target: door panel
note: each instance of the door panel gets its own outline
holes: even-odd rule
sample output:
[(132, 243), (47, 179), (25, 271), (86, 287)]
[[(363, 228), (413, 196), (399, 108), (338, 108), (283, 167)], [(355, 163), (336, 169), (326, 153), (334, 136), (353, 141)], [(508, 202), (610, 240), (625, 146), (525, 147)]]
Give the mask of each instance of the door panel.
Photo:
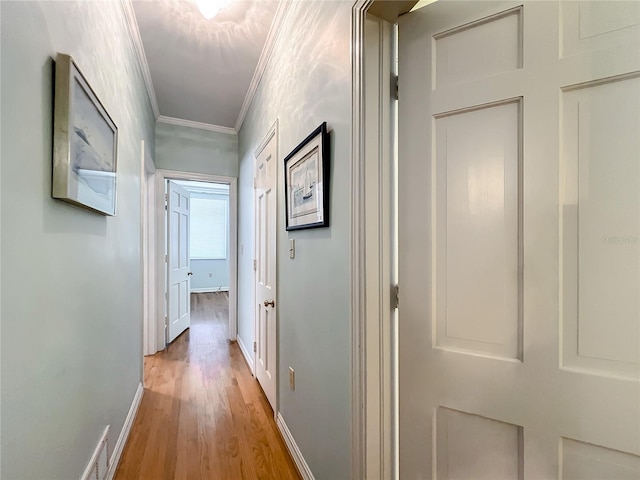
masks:
[[(638, 138), (640, 91), (640, 76), (608, 79), (605, 83), (598, 82), (562, 92), (563, 123), (561, 127), (562, 154), (560, 160), (563, 179), (562, 252), (564, 277), (563, 290), (563, 332), (564, 336), (563, 365), (596, 372), (601, 371), (632, 378), (637, 377), (640, 352), (638, 341), (638, 324), (628, 320), (640, 318), (640, 271), (639, 241), (637, 234), (640, 230), (640, 206), (638, 202), (638, 186), (640, 182), (640, 145)], [(602, 131), (603, 135), (593, 136), (591, 130)]]
[(276, 138), (275, 133), (264, 147), (259, 152), (256, 157), (255, 181), (256, 243), (255, 247), (256, 257), (255, 261), (256, 269), (255, 275), (256, 281), (255, 309), (256, 321), (256, 377), (260, 383), (274, 411), (276, 407), (276, 392), (277, 388), (276, 375), (277, 318), (275, 302), (276, 298), (276, 198)]
[(435, 161), (436, 261), (435, 270), (436, 278), (435, 307), (436, 329), (435, 344), (440, 347), (464, 350), (468, 352), (516, 359), (520, 358), (521, 328), (520, 320), (519, 229), (520, 101), (516, 101), (465, 111), (440, 114), (435, 117)]
[(636, 2), (468, 2), (443, 0), (400, 18), (399, 31), (399, 277), (402, 292), (399, 326), (399, 462), (401, 478), (640, 478), (640, 192), (640, 25)]
[(189, 193), (183, 188), (169, 180), (168, 185), (167, 225), (168, 237), (168, 256), (167, 260), (168, 290), (167, 306), (168, 318), (168, 343), (172, 342), (179, 335), (190, 326), (190, 287), (189, 236)]

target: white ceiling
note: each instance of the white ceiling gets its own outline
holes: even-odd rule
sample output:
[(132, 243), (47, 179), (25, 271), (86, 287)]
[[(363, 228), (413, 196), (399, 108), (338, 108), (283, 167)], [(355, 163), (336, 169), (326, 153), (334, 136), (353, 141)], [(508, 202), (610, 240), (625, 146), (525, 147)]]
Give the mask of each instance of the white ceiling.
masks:
[(159, 112), (160, 118), (170, 121), (177, 119), (231, 129), (238, 128), (249, 104), (243, 106), (253, 93), (258, 79), (251, 81), (260, 74), (259, 61), (278, 8), (278, 0), (237, 0), (211, 20), (205, 20), (192, 0), (134, 0), (132, 4)]

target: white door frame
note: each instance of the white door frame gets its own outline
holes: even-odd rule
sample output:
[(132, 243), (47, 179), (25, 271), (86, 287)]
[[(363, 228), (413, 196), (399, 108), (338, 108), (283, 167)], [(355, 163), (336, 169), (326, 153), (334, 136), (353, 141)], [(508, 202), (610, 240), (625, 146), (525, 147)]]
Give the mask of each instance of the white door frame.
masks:
[(154, 162), (149, 152), (145, 147), (144, 141), (142, 141), (141, 180), (140, 200), (141, 204), (141, 248), (143, 291), (142, 297), (143, 303), (143, 355), (149, 355), (157, 352), (157, 342), (156, 307), (157, 303), (156, 299), (155, 256), (156, 248), (154, 204), (155, 200), (155, 186), (154, 177), (156, 170)]
[(386, 479), (397, 478), (397, 464), (394, 452), (397, 446), (394, 385), (396, 381), (393, 324), (392, 286), (395, 281), (393, 258), (394, 239), (392, 233), (395, 220), (392, 180), (394, 175), (391, 96), (392, 54), (392, 24), (366, 13), (375, 0), (356, 0), (352, 8), (352, 171), (351, 266), (352, 408), (352, 479)]
[(229, 185), (229, 260), (230, 269), (229, 292), (229, 310), (228, 337), (229, 341), (235, 341), (237, 333), (237, 178), (233, 177), (159, 169), (156, 171), (155, 196), (155, 208), (149, 213), (155, 215), (156, 235), (155, 240), (156, 254), (155, 259), (156, 273), (155, 277), (156, 283), (156, 351), (163, 350), (166, 346), (166, 336), (165, 331), (166, 323), (165, 312), (166, 306), (165, 253), (166, 218), (165, 213), (165, 190), (164, 186), (167, 180), (186, 180), (225, 184)]

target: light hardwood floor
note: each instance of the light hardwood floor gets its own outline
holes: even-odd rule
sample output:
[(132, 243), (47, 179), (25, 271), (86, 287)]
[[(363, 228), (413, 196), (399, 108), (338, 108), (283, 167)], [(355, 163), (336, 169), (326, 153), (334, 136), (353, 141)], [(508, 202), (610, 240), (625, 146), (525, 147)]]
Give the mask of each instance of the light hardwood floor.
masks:
[(273, 412), (257, 382), (252, 376), (237, 344), (227, 342), (228, 297), (226, 293), (192, 294), (191, 327), (170, 345), (166, 351), (144, 358), (145, 392), (115, 476), (116, 480), (148, 479), (153, 480), (275, 479), (282, 480), (300, 478), (273, 419)]

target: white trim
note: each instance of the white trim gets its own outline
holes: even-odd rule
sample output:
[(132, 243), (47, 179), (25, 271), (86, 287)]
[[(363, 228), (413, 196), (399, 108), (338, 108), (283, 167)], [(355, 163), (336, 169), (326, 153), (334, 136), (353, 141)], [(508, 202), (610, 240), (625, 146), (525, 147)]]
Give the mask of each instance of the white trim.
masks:
[(137, 390), (124, 423), (119, 437), (115, 445), (110, 461), (110, 467), (107, 476), (107, 480), (112, 480), (114, 477), (123, 451), (136, 415), (140, 405), (143, 396), (144, 390), (142, 383), (139, 383)]
[(152, 156), (151, 155), (148, 150), (148, 149), (145, 150), (144, 159), (144, 166), (143, 173), (148, 174), (146, 175), (151, 175), (155, 174), (156, 170), (155, 163)]
[[(147, 355), (153, 347), (149, 344), (148, 331), (150, 323), (149, 314), (149, 297), (150, 299), (148, 272), (148, 260), (149, 250), (147, 247), (149, 216), (147, 210), (148, 205), (147, 200), (147, 185), (145, 172), (146, 168), (146, 157), (149, 155), (145, 148), (145, 141), (141, 140), (140, 188), (140, 242), (141, 254), (140, 259), (141, 267), (142, 289), (141, 295), (142, 307), (142, 343), (143, 355)], [(141, 370), (141, 378), (144, 378), (143, 368)]]
[[(254, 158), (257, 158), (277, 132), (278, 120), (273, 123), (268, 132), (254, 152)], [(254, 164), (254, 177), (255, 175), (255, 162)], [(276, 143), (277, 145), (277, 138)]]
[(235, 131), (239, 132), (243, 124), (245, 118), (267, 66), (276, 42), (279, 37), (284, 21), (292, 3), (292, 0), (281, 0), (279, 4), (265, 42), (250, 84), (237, 119), (235, 125)]
[(278, 428), (281, 433), (289, 451), (294, 461), (303, 480), (316, 480), (312, 472), (296, 443), (294, 438), (287, 426), (282, 415), (278, 412), (276, 420)]
[(365, 171), (364, 122), (364, 26), (366, 12), (373, 0), (355, 0), (352, 9), (351, 42), (352, 62), (352, 105), (351, 206), (351, 242), (350, 249), (351, 267), (350, 271), (351, 283), (351, 350), (352, 354), (351, 363), (352, 386), (351, 395), (351, 478), (365, 478), (366, 468), (367, 421), (365, 397), (366, 391), (366, 370), (367, 366), (366, 347), (366, 288), (365, 249), (361, 247), (366, 239), (365, 221), (365, 192), (364, 177)]
[(236, 339), (238, 345), (244, 357), (246, 362), (250, 369), (252, 375), (255, 377), (255, 372), (253, 360), (250, 356), (249, 351), (242, 340), (240, 336), (237, 336)]
[(369, 0), (358, 0), (353, 5), (352, 32), (352, 206), (351, 252), (352, 372), (352, 478), (382, 479), (396, 477), (393, 450), (393, 399), (391, 335), (391, 305), (392, 255), (392, 188), (391, 125), (391, 97), (390, 78), (391, 74), (390, 29), (386, 22), (372, 23), (365, 35), (368, 8), (373, 2)]
[(391, 72), (390, 29), (387, 23), (381, 21), (375, 25), (376, 30), (365, 30), (368, 9), (373, 0), (356, 0), (352, 12), (352, 100), (351, 213), (351, 268), (352, 408), (352, 468), (351, 477), (372, 479), (395, 478), (392, 405), (393, 401), (391, 334), (391, 267), (392, 177), (390, 116), (391, 98), (390, 78)]
[(215, 125), (206, 123), (188, 120), (161, 115), (157, 119), (157, 123), (162, 123), (204, 130), (233, 135), (237, 135), (237, 131), (235, 128)]
[[(154, 162), (143, 139), (141, 143), (142, 156), (141, 165), (140, 199), (141, 203), (141, 263), (143, 284), (142, 299), (142, 309), (143, 355), (155, 354), (158, 350), (156, 313), (155, 262), (154, 258), (155, 250), (155, 232), (154, 199), (155, 185), (153, 178), (155, 171)], [(143, 368), (141, 370), (141, 379), (144, 375)]]
[(391, 77), (392, 47), (391, 24), (372, 15), (366, 15), (363, 46), (364, 52), (363, 88), (364, 124), (360, 127), (365, 139), (364, 178), (364, 219), (366, 236), (363, 240), (364, 262), (365, 316), (363, 353), (366, 373), (364, 398), (365, 412), (365, 479), (394, 478), (394, 442), (392, 416), (393, 408), (392, 369), (393, 327), (391, 299), (391, 287), (393, 279), (393, 230), (392, 223), (394, 215), (392, 195), (393, 168), (392, 117)]
[(156, 119), (160, 116), (157, 100), (147, 60), (133, 7), (132, 0), (120, 0), (121, 5), (126, 19), (130, 35), (136, 54), (137, 62), (142, 74), (147, 93), (154, 115)]
[(156, 202), (155, 206), (156, 224), (156, 248), (157, 314), (158, 336), (158, 347), (163, 350), (166, 346), (165, 321), (165, 301), (166, 303), (164, 254), (165, 248), (166, 220), (165, 215), (165, 182), (170, 179), (181, 180), (187, 180), (228, 184), (229, 188), (229, 267), (230, 271), (229, 284), (229, 311), (228, 340), (235, 341), (237, 334), (237, 237), (238, 233), (237, 210), (238, 195), (237, 190), (237, 178), (233, 177), (159, 169), (156, 173)]
[(190, 289), (190, 293), (209, 293), (228, 292), (230, 287), (226, 286), (222, 286), (224, 287), (210, 287), (192, 288)]

